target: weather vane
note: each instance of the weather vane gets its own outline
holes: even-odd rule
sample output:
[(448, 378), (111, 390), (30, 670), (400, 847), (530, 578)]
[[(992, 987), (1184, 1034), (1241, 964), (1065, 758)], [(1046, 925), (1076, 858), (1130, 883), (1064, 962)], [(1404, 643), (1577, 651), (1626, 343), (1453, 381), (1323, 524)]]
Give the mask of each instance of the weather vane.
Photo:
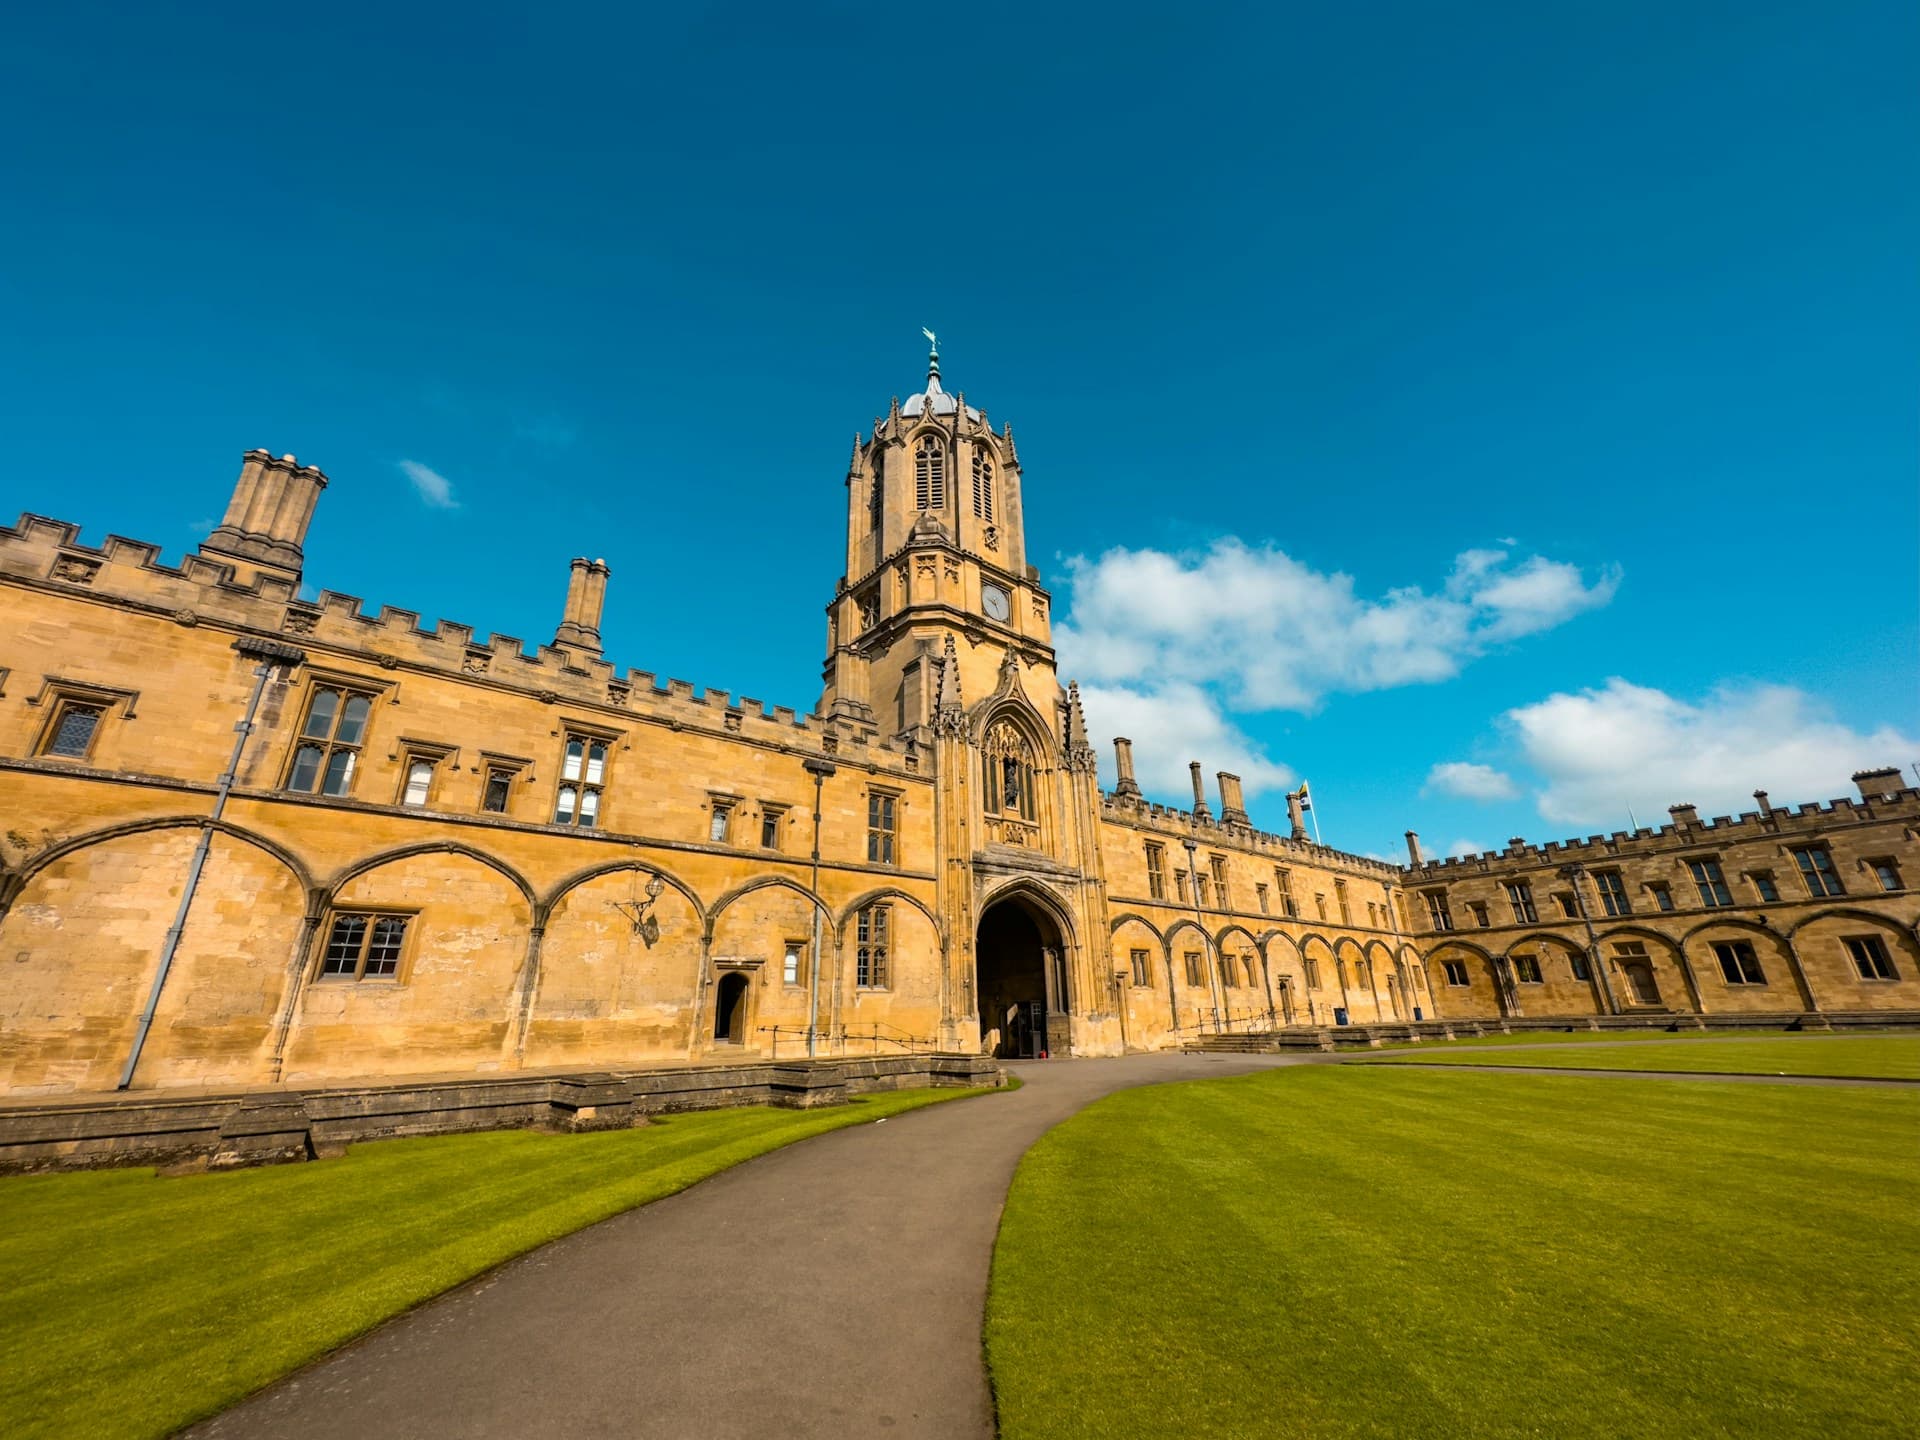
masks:
[(937, 336), (932, 330), (922, 326), (922, 332), (929, 342), (933, 352), (937, 353), (938, 349)]

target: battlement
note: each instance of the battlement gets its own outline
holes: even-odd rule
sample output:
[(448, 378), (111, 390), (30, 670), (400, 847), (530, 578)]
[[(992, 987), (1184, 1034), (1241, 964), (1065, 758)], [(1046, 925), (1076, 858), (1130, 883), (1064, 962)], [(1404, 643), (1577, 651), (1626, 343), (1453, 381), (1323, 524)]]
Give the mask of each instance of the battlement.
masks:
[(238, 579), (235, 566), (197, 554), (186, 555), (178, 566), (163, 563), (159, 546), (111, 534), (97, 547), (82, 542), (80, 526), (28, 513), (13, 527), (0, 527), (0, 584), (9, 581), (117, 605), (186, 625), (206, 624), (285, 640), (321, 654), (331, 650), (390, 669), (413, 668), (465, 683), (518, 691), (541, 701), (637, 715), (674, 726), (722, 730), (755, 740), (818, 753), (870, 756), (864, 763), (916, 770), (917, 755), (881, 737), (879, 731), (673, 678), (662, 681), (652, 671), (625, 669), (575, 648), (541, 645), (445, 619), (426, 625), (418, 612), (386, 604), (372, 609), (361, 597), (328, 589), (305, 599), (291, 581), (264, 570)]
[(1101, 791), (1102, 818), (1148, 834), (1164, 836), (1177, 845), (1193, 836), (1209, 846), (1250, 851), (1284, 863), (1313, 864), (1365, 874), (1384, 881), (1398, 881), (1404, 867), (1309, 841), (1299, 840), (1245, 825), (1225, 823), (1203, 812), (1196, 822), (1194, 812), (1110, 792)]
[(1434, 883), (1506, 870), (1573, 863), (1603, 864), (1624, 858), (1691, 849), (1708, 850), (1758, 841), (1780, 842), (1814, 835), (1840, 825), (1893, 821), (1920, 821), (1920, 790), (1907, 786), (1871, 799), (1838, 798), (1728, 816), (1716, 816), (1703, 822), (1682, 822), (1539, 844), (1512, 843), (1500, 850), (1424, 861), (1421, 865), (1401, 867), (1412, 884)]

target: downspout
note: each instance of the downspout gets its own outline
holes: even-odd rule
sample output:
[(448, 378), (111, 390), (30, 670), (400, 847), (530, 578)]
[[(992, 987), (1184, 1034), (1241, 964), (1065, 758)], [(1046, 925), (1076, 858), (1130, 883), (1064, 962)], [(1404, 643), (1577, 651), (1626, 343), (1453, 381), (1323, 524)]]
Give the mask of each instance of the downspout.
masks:
[(234, 641), (233, 650), (260, 660), (254, 671), (254, 684), (242, 719), (235, 725), (236, 739), (227, 769), (218, 778), (215, 801), (209, 819), (204, 822), (191, 860), (177, 914), (163, 941), (157, 971), (145, 1005), (138, 1020), (132, 1044), (116, 1088), (124, 1091), (130, 1087), (176, 954), (209, 852), (217, 823), (221, 820), (267, 683), (278, 665), (295, 666), (305, 661), (304, 652), (276, 642), (245, 638)]
[(1222, 1032), (1217, 957), (1203, 922), (1199, 896), (1199, 872), (1197, 866), (1197, 840), (1189, 836), (1183, 842), (1189, 857), (1188, 877), (1190, 894), (1196, 926), (1201, 932), (1203, 943), (1203, 960), (1208, 978), (1215, 1033)]
[(1596, 930), (1586, 903), (1581, 881), (1587, 873), (1583, 865), (1575, 863), (1564, 866), (1559, 873), (1569, 881), (1574, 894), (1577, 909), (1585, 928), (1589, 961), (1604, 993), (1604, 1000), (1608, 1013), (1618, 1015), (1620, 1011), (1601, 953)]
[(821, 925), (819, 897), (821, 813), (824, 779), (838, 772), (837, 767), (824, 760), (810, 758), (803, 763), (803, 768), (814, 777), (816, 790), (813, 818), (811, 857), (811, 887), (815, 900), (813, 907), (812, 947), (808, 1020), (807, 1053), (810, 1059), (816, 1057), (821, 965), (823, 961), (821, 945)]

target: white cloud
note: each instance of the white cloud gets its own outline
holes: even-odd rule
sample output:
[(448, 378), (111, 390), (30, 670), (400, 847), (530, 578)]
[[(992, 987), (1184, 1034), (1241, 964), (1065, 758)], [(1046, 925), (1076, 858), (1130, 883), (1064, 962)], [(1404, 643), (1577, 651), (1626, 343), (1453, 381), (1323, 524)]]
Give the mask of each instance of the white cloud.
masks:
[(1491, 848), (1482, 842), (1466, 838), (1461, 838), (1453, 841), (1448, 847), (1445, 853), (1448, 857), (1458, 857), (1489, 852)]
[(1445, 762), (1432, 768), (1423, 787), (1422, 794), (1436, 794), (1478, 801), (1496, 801), (1516, 798), (1521, 792), (1512, 777), (1490, 766), (1467, 762)]
[(422, 501), (431, 508), (450, 509), (459, 508), (459, 502), (453, 497), (453, 485), (447, 478), (428, 466), (412, 460), (400, 460), (399, 467), (411, 482)]
[(1468, 661), (1501, 643), (1547, 629), (1610, 601), (1620, 577), (1611, 569), (1589, 583), (1577, 566), (1536, 556), (1513, 562), (1506, 550), (1469, 550), (1458, 556), (1438, 592), (1409, 584), (1370, 599), (1357, 594), (1352, 576), (1316, 571), (1273, 547), (1253, 548), (1227, 537), (1199, 555), (1116, 548), (1093, 560), (1078, 555), (1067, 560), (1072, 596), (1071, 613), (1055, 630), (1065, 672), (1092, 683), (1127, 684), (1146, 674), (1170, 683), (1216, 686), (1233, 708), (1307, 710), (1328, 693), (1364, 691), (1450, 679)]
[(1136, 775), (1143, 790), (1153, 798), (1185, 807), (1192, 802), (1188, 762), (1198, 759), (1204, 764), (1209, 806), (1218, 812), (1215, 772), (1223, 770), (1241, 776), (1246, 797), (1292, 785), (1294, 771), (1268, 758), (1258, 745), (1229, 722), (1213, 698), (1198, 686), (1176, 682), (1152, 689), (1082, 685), (1081, 692), (1091, 739), (1099, 752), (1102, 785), (1110, 789), (1115, 780), (1110, 738), (1123, 735), (1133, 741)]
[(1824, 706), (1797, 688), (1779, 685), (1724, 686), (1696, 704), (1614, 677), (1603, 688), (1556, 694), (1506, 714), (1527, 760), (1546, 782), (1537, 799), (1542, 817), (1560, 824), (1625, 828), (1630, 805), (1642, 825), (1666, 823), (1669, 803), (1696, 803), (1704, 816), (1753, 808), (1752, 791), (1767, 788), (1781, 805), (1848, 794), (1853, 771), (1900, 763), (1920, 750), (1915, 740), (1885, 726), (1865, 735), (1836, 720)]

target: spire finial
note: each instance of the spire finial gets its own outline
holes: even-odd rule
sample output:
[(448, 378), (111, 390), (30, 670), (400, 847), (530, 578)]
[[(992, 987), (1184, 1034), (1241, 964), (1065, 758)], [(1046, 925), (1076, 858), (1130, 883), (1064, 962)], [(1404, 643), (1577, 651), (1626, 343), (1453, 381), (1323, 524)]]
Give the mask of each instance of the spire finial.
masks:
[(930, 348), (928, 362), (928, 393), (940, 391), (940, 377), (938, 343), (936, 333), (923, 326), (922, 333), (928, 341)]

